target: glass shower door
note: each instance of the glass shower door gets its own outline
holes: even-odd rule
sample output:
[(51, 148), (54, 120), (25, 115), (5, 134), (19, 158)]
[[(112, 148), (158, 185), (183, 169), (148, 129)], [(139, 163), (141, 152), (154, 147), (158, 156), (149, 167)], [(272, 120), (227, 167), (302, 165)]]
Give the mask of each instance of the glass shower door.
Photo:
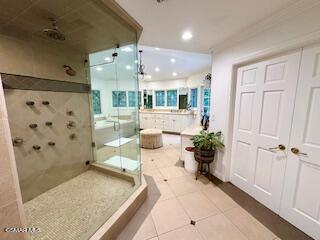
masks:
[(120, 141), (121, 163), (123, 170), (135, 176), (139, 177), (140, 169), (140, 158), (139, 135), (139, 90), (137, 72), (138, 72), (137, 65), (137, 49), (135, 44), (129, 44), (131, 45), (122, 46), (120, 49), (117, 60), (118, 86), (119, 91), (125, 92), (127, 101), (126, 104), (118, 108), (119, 112), (120, 130)]
[(119, 107), (123, 106), (122, 97), (123, 93), (118, 88), (117, 68), (116, 57), (112, 57), (115, 50), (111, 49), (106, 51), (96, 53), (89, 55), (90, 63), (90, 74), (92, 93), (92, 98), (93, 120), (94, 124), (93, 129), (93, 133), (95, 144), (95, 159), (97, 163), (114, 168), (122, 169), (121, 160), (121, 154), (119, 146), (120, 136)]
[[(96, 162), (110, 168), (120, 171), (125, 172), (136, 179), (140, 179), (140, 159), (139, 136), (139, 114), (137, 64), (137, 51), (135, 43), (125, 46), (96, 53), (90, 55), (90, 75), (92, 90), (93, 101), (92, 105), (94, 110), (100, 108), (95, 106), (100, 100), (100, 106), (101, 111), (94, 112), (94, 133), (96, 145)], [(99, 92), (101, 98), (97, 97)]]

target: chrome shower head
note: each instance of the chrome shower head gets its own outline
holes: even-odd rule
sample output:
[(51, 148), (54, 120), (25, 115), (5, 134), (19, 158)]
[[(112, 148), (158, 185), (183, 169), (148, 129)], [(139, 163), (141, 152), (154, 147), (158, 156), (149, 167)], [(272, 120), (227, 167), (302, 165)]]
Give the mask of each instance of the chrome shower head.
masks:
[(57, 21), (53, 19), (49, 19), (52, 21), (52, 28), (47, 28), (42, 31), (46, 36), (55, 40), (59, 40), (62, 41), (66, 40), (66, 38), (64, 34), (58, 29), (56, 22)]

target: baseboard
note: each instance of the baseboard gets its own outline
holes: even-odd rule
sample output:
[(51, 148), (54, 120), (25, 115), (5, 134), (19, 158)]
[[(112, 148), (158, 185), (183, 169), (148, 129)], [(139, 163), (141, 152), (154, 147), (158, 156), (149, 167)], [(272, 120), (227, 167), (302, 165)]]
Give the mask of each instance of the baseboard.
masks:
[(215, 171), (213, 173), (214, 176), (221, 180), (221, 181), (226, 182), (225, 179), (225, 177), (222, 173)]

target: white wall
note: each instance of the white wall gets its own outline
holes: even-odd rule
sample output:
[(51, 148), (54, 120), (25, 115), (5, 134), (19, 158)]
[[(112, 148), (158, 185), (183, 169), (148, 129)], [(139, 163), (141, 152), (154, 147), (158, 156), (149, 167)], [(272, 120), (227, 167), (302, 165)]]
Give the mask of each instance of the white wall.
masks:
[(177, 79), (175, 80), (170, 80), (152, 81), (145, 81), (141, 82), (139, 87), (140, 91), (145, 90), (143, 89), (152, 90), (162, 90), (173, 89), (177, 89), (181, 87), (186, 87), (186, 83), (187, 79)]
[[(270, 56), (275, 54), (290, 50), (296, 49), (303, 46), (320, 40), (320, 1), (312, 0), (303, 0), (299, 2), (305, 2), (303, 6), (305, 10), (300, 9), (302, 8), (290, 9), (296, 13), (289, 15), (289, 10), (284, 10), (281, 15), (284, 19), (265, 30), (261, 30), (251, 37), (223, 50), (217, 52), (213, 52), (213, 59), (212, 72), (213, 76), (212, 85), (211, 123), (211, 130), (222, 130), (225, 137), (226, 148), (224, 153), (219, 153), (214, 168), (214, 174), (222, 180), (229, 180), (231, 156), (231, 149), (234, 103), (234, 95), (235, 87), (234, 72), (236, 65)], [(312, 5), (312, 7), (307, 6)]]
[(204, 84), (203, 80), (204, 80), (206, 75), (211, 72), (211, 69), (207, 69), (207, 70), (193, 75), (187, 78), (187, 79), (186, 83), (189, 88), (193, 88), (201, 86), (205, 85)]

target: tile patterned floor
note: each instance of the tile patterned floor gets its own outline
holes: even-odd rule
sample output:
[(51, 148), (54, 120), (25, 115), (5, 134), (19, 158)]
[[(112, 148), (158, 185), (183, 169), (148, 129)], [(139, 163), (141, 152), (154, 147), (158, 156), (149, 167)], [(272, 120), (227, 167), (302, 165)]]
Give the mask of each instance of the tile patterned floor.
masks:
[[(134, 217), (118, 237), (117, 240), (230, 240), (281, 240), (277, 236), (254, 217), (240, 205), (236, 202), (236, 198), (231, 198), (227, 191), (222, 190), (220, 184), (209, 182), (206, 178), (201, 176), (196, 182), (194, 175), (186, 172), (179, 161), (180, 145), (180, 136), (170, 135), (164, 135), (164, 147), (156, 150), (148, 150), (142, 149), (142, 157), (143, 163), (142, 170), (148, 184), (148, 197), (146, 201), (138, 211)], [(195, 221), (195, 225), (191, 224), (191, 220)], [(282, 240), (289, 239), (293, 238), (282, 238)], [(280, 219), (278, 215), (276, 220)]]
[(74, 178), (57, 186), (29, 201), (24, 204), (25, 213), (27, 218), (28, 226), (37, 227), (42, 231), (30, 234), (30, 239), (45, 240), (60, 240), (89, 239), (92, 234), (122, 205), (136, 189), (131, 183), (122, 179), (116, 178), (94, 170), (89, 170)]

